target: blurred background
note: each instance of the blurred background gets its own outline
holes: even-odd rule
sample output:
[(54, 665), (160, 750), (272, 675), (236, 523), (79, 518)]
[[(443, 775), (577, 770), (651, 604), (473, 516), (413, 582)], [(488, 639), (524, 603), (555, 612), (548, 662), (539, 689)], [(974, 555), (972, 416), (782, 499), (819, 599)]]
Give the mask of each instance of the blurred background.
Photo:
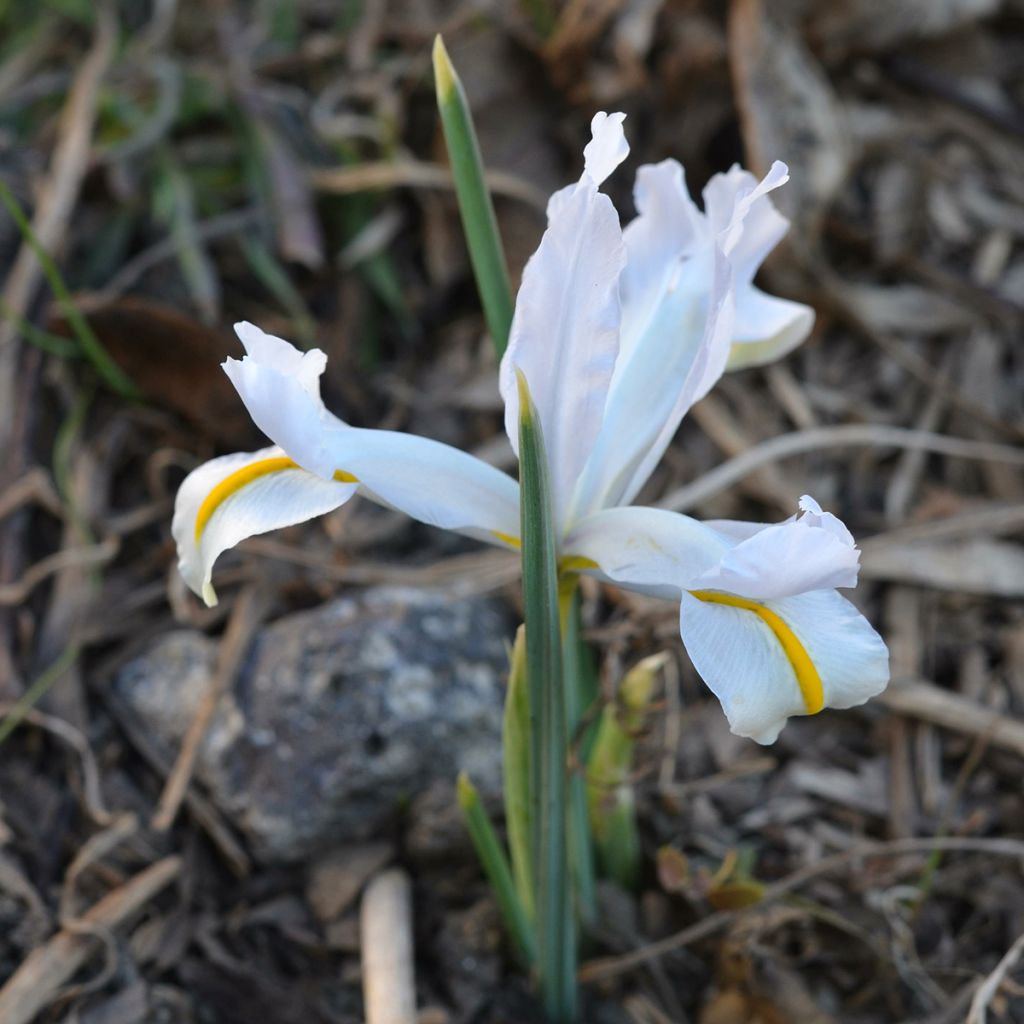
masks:
[(857, 601), (891, 644), (894, 685), (868, 708), (792, 722), (771, 749), (734, 738), (680, 649), (675, 607), (590, 585), (583, 612), (609, 698), (624, 669), (656, 650), (670, 653), (656, 711), (640, 739), (637, 793), (646, 864), (640, 891), (604, 890), (604, 926), (586, 953), (587, 1024), (1024, 1021), (1024, 883), (1024, 455), (1024, 4), (1019, 0), (518, 0), (261, 0), (253, 2), (2, 0), (0, 13), (0, 697), (0, 1019), (96, 1023), (361, 1022), (357, 901), (364, 882), (389, 863), (403, 864), (415, 881), (418, 992), (423, 1024), (537, 1020), (453, 803), (454, 774), (466, 766), (490, 802), (499, 795), (498, 743), (507, 646), (519, 617), (515, 560), (360, 501), (323, 520), (250, 541), (220, 561), (217, 609), (203, 609), (177, 577), (169, 530), (174, 492), (187, 471), (212, 455), (264, 444), (217, 364), (239, 350), (229, 325), (240, 318), (328, 355), (326, 402), (352, 424), (412, 431), (467, 448), (512, 472), (494, 373), (450, 182), (433, 93), (429, 47), (440, 30), (471, 99), (514, 279), (541, 236), (546, 195), (577, 176), (593, 111), (625, 110), (632, 156), (607, 187), (627, 218), (635, 166), (676, 156), (694, 191), (737, 160), (760, 175), (776, 157), (789, 163), (793, 180), (775, 196), (794, 226), (761, 275), (764, 286), (818, 310), (814, 336), (781, 364), (728, 377), (693, 411), (641, 499), (707, 517), (781, 520), (807, 491), (846, 520), (865, 550)]

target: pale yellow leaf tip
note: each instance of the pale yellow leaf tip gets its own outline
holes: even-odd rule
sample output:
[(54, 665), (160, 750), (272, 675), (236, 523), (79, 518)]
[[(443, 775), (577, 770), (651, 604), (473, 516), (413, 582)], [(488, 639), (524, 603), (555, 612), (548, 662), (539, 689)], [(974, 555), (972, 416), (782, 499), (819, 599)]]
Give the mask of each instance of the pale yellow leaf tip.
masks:
[(519, 405), (519, 415), (521, 423), (528, 424), (532, 421), (533, 413), (532, 399), (528, 383), (524, 374), (518, 367), (514, 367), (516, 376)]
[(432, 55), (436, 90), (439, 103), (446, 103), (451, 99), (455, 91), (457, 83), (457, 76), (446, 49), (442, 36), (439, 32), (435, 38)]
[(478, 799), (478, 794), (476, 788), (471, 781), (467, 773), (463, 771), (459, 773), (457, 780), (457, 799), (460, 807), (463, 811), (467, 811)]

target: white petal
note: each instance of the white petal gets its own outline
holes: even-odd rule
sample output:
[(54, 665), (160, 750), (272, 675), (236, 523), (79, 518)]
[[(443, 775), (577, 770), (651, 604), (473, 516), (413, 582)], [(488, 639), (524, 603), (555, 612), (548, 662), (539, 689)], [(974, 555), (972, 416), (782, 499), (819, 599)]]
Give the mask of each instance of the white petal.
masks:
[(593, 118), (591, 124), (592, 139), (584, 149), (585, 172), (597, 186), (601, 185), (607, 178), (628, 156), (629, 148), (622, 126), (626, 115), (622, 113), (614, 113), (598, 112)]
[(319, 393), (319, 378), (326, 366), (326, 356), (318, 350), (302, 353), (285, 341), (263, 333), (251, 325), (240, 325), (239, 335), (248, 350), (243, 360), (228, 358), (222, 366), (260, 430), (283, 449), (303, 468), (325, 479), (331, 479), (335, 468), (323, 444), (327, 424), (340, 422), (325, 409)]
[(813, 326), (815, 317), (814, 310), (803, 304), (770, 296), (750, 284), (738, 286), (736, 301), (736, 318), (732, 345), (727, 366), (729, 371), (770, 363), (792, 351), (808, 337)]
[(248, 537), (305, 521), (340, 507), (357, 491), (359, 485), (325, 480), (296, 466), (279, 447), (271, 447), (256, 452), (226, 455), (203, 464), (187, 476), (176, 496), (172, 533), (177, 545), (180, 571), (187, 584), (210, 605), (217, 603), (211, 580), (213, 564), (219, 555)]
[(845, 543), (851, 546), (855, 544), (854, 538), (843, 522), (832, 513), (825, 512), (817, 501), (811, 496), (804, 494), (798, 501), (799, 519), (807, 525), (826, 530)]
[(502, 537), (519, 537), (518, 485), (506, 474), (464, 452), (436, 441), (403, 433), (351, 427), (324, 409), (315, 379), (299, 376), (305, 367), (279, 350), (271, 361), (263, 362), (263, 351), (247, 355), (242, 361), (228, 360), (225, 368), (257, 426), (300, 465), (324, 479), (334, 479), (337, 473), (355, 478), (369, 497), (431, 525), (465, 532), (494, 542)]
[(690, 589), (703, 573), (716, 566), (729, 549), (730, 541), (691, 517), (659, 509), (635, 506), (614, 508), (595, 513), (576, 523), (565, 539), (564, 549), (568, 557), (594, 563), (602, 576), (626, 588), (667, 597), (677, 597), (680, 591)]
[[(687, 193), (681, 166), (668, 161), (638, 173), (637, 200), (641, 213), (625, 230), (628, 260), (622, 276), (623, 311), (620, 353), (610, 387), (600, 434), (581, 477), (571, 505), (572, 517), (580, 517), (598, 508), (632, 501), (652, 472), (689, 408), (712, 388), (734, 356), (738, 366), (768, 361), (804, 340), (814, 318), (809, 308), (763, 295), (750, 282), (758, 265), (789, 225), (766, 195), (789, 178), (785, 165), (777, 162), (762, 181), (736, 167), (711, 179), (704, 191), (706, 215), (698, 213)], [(739, 302), (746, 302), (744, 323), (739, 324)]]
[[(620, 317), (619, 278), (626, 257), (618, 217), (610, 200), (600, 192), (586, 171), (578, 184), (562, 192), (549, 209), (549, 226), (524, 271), (508, 345), (498, 378), (505, 405), (505, 427), (514, 449), (518, 450), (519, 402), (516, 369), (524, 373), (537, 409), (551, 468), (552, 493), (558, 521), (562, 523), (569, 495), (597, 435), (618, 350)], [(622, 151), (615, 133), (621, 133), (621, 122), (595, 120), (595, 149), (588, 159), (600, 174)]]
[(760, 182), (751, 174), (735, 165), (725, 174), (717, 174), (710, 179), (703, 192), (705, 211), (712, 233), (734, 265), (738, 281), (748, 283), (767, 254), (788, 230), (789, 222), (774, 206), (767, 194), (785, 183), (789, 178), (788, 167), (779, 161), (775, 161), (766, 176)]
[(616, 375), (649, 324), (672, 281), (679, 273), (681, 258), (694, 254), (699, 242), (708, 242), (704, 218), (693, 202), (686, 186), (684, 168), (676, 160), (666, 160), (656, 165), (646, 165), (638, 168), (634, 189), (634, 200), (639, 215), (623, 230), (627, 259), (621, 282), (622, 304), (622, 333), (620, 355)]
[(801, 499), (799, 515), (785, 522), (752, 530), (749, 523), (715, 522), (714, 528), (738, 541), (722, 558), (718, 565), (702, 574), (695, 584), (698, 589), (718, 590), (757, 600), (783, 597), (810, 591), (856, 586), (859, 565), (859, 554), (851, 534), (838, 518), (822, 511), (812, 498), (805, 496)]
[(325, 443), (332, 461), (340, 468), (356, 477), (364, 487), (367, 496), (429, 525), (466, 533), (492, 543), (518, 537), (520, 529), (518, 484), (508, 475), (463, 451), (436, 441), (404, 433), (342, 426), (328, 430)]
[(268, 334), (252, 323), (243, 321), (235, 324), (236, 334), (246, 350), (247, 354), (260, 364), (276, 370), (287, 376), (295, 376), (310, 396), (320, 403), (320, 388), (319, 379), (326, 367), (326, 355), (319, 349), (302, 352), (290, 343), (278, 337)]
[[(682, 640), (696, 669), (721, 702), (733, 732), (761, 743), (774, 742), (789, 716), (807, 714), (807, 706), (791, 662), (775, 633), (757, 613), (746, 609), (702, 601), (686, 593), (681, 600), (680, 625)], [(888, 652), (881, 638), (854, 606), (833, 591), (818, 591), (764, 603), (782, 621), (803, 647), (820, 679), (825, 707), (846, 708), (859, 705), (881, 692), (889, 681)]]
[(856, 586), (860, 552), (824, 530), (806, 528), (798, 521), (766, 527), (728, 552), (718, 566), (704, 574), (697, 582), (698, 588), (719, 590), (754, 599), (775, 598), (814, 590)]
[(660, 460), (686, 412), (722, 374), (728, 356), (733, 320), (733, 294), (730, 266), (718, 249), (690, 259), (680, 268), (678, 279), (661, 300), (640, 340), (616, 368), (598, 437), (581, 477), (572, 503), (573, 517), (581, 517), (596, 509), (631, 502)]

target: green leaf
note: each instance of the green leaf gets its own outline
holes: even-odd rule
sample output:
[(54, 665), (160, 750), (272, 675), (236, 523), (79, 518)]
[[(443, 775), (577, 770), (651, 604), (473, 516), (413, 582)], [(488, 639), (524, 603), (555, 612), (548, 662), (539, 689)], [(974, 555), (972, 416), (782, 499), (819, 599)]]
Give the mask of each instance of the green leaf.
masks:
[(526, 671), (525, 631), (521, 626), (517, 633), (513, 650), (503, 718), (503, 770), (506, 825), (514, 880), (519, 897), (530, 919), (534, 919), (534, 878), (531, 855), (531, 836), (533, 825), (530, 815), (530, 726), (528, 685)]
[(535, 826), (535, 859), (538, 981), (543, 1005), (550, 1024), (568, 1024), (576, 1018), (575, 964), (575, 928), (569, 872), (566, 822), (567, 802), (567, 735), (563, 689), (557, 558), (546, 453), (541, 429), (525, 377), (518, 372), (522, 566), (531, 744), (531, 813)]
[(595, 680), (591, 662), (583, 640), (579, 614), (578, 575), (571, 573), (562, 577), (560, 584), (560, 615), (562, 635), (563, 678), (567, 736), (572, 755), (571, 762), (577, 766), (569, 778), (569, 811), (568, 818), (570, 861), (583, 929), (593, 928), (596, 917), (596, 880), (586, 784), (583, 769), (583, 737), (577, 736), (585, 713), (595, 696)]
[(536, 955), (534, 935), (527, 915), (516, 889), (505, 853), (475, 788), (464, 772), (459, 777), (457, 785), (458, 801), (475, 848), (494, 893), (507, 928), (525, 962), (532, 965)]
[(609, 704), (603, 710), (587, 765), (588, 794), (591, 822), (601, 865), (605, 874), (627, 888), (635, 887), (639, 878), (641, 852), (635, 812), (633, 789), (630, 781), (636, 734), (642, 724), (653, 693), (658, 673), (667, 656), (659, 654), (643, 660), (627, 673), (620, 687), (618, 704)]
[(466, 95), (441, 38), (438, 34), (433, 47), (433, 61), (437, 99), (470, 257), (488, 328), (500, 359), (507, 345), (514, 306), (503, 248), (491, 198), (485, 182), (483, 163)]

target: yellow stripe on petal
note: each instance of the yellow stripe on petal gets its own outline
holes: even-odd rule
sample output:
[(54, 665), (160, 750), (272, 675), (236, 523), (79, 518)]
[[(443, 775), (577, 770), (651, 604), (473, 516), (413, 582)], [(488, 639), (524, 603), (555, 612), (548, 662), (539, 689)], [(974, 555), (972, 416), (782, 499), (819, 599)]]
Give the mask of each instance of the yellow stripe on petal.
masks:
[(492, 536), (504, 543), (516, 549), (521, 549), (521, 541), (519, 537), (496, 530), (491, 532)]
[[(207, 524), (218, 508), (230, 497), (251, 483), (267, 475), (281, 471), (301, 468), (288, 456), (278, 456), (259, 460), (242, 467), (221, 480), (209, 493), (203, 501), (196, 516), (195, 531), (195, 539), (198, 543)], [(333, 473), (333, 480), (348, 483), (357, 483), (358, 479), (346, 471), (338, 470)]]
[(807, 714), (814, 715), (824, 708), (824, 690), (820, 675), (802, 643), (782, 618), (764, 605), (747, 599), (728, 594), (710, 591), (690, 591), (691, 595), (701, 601), (744, 609), (755, 613), (769, 628), (779, 642), (794, 671), (804, 702)]

